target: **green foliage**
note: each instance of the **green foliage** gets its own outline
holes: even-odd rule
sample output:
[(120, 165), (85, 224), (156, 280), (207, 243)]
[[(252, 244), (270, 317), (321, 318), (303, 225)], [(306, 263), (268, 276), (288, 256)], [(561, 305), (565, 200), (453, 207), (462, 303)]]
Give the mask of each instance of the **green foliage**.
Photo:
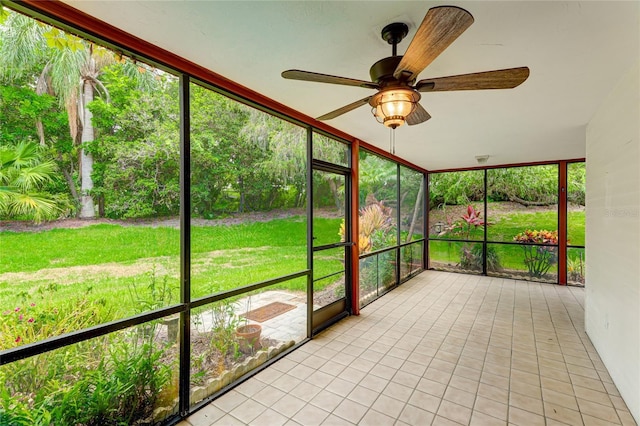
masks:
[[(540, 166), (530, 166), (492, 169), (487, 171), (487, 199), (491, 201), (510, 201), (524, 204), (549, 205), (557, 203), (558, 181), (558, 165), (542, 165)], [(472, 171), (433, 173), (429, 175), (430, 183), (430, 209), (445, 204), (459, 205), (484, 200), (483, 170)], [(585, 193), (585, 168), (584, 163), (574, 163), (569, 165), (568, 172), (568, 191), (569, 201), (577, 204), (584, 205)]]
[(49, 27), (46, 32), (42, 33), (45, 39), (48, 46), (55, 49), (61, 50), (68, 49), (72, 51), (76, 51), (81, 50), (85, 48), (83, 41), (79, 38), (53, 27)]
[(585, 201), (586, 193), (586, 165), (583, 161), (578, 163), (569, 163), (567, 169), (567, 199), (569, 203), (571, 203), (583, 206), (587, 203)]
[(360, 205), (366, 205), (371, 204), (371, 198), (385, 202), (394, 202), (397, 198), (397, 190), (398, 180), (396, 163), (383, 158), (378, 155), (362, 150), (360, 151), (359, 172), (359, 181)]
[(41, 120), (46, 131), (46, 142), (54, 144), (61, 140), (68, 140), (68, 131), (66, 114), (59, 109), (55, 97), (48, 94), (37, 95), (31, 87), (27, 87), (27, 82), (22, 82), (18, 85), (0, 85), (0, 145), (15, 145), (17, 141), (37, 142), (39, 138), (36, 127), (37, 120)]
[(113, 339), (100, 338), (6, 365), (0, 373), (0, 380), (3, 384), (0, 393), (0, 424), (17, 425), (81, 424), (94, 426), (132, 424), (147, 418), (154, 409), (158, 396), (171, 380), (171, 367), (159, 361), (166, 351), (148, 342), (142, 342), (133, 334), (118, 333)]
[(56, 166), (52, 161), (42, 161), (39, 154), (38, 146), (32, 143), (22, 143), (12, 146), (0, 148), (0, 218), (13, 219), (29, 219), (38, 223), (45, 220), (57, 217), (70, 207), (64, 196), (48, 193), (44, 190), (47, 185), (54, 182)]
[[(306, 181), (306, 146), (304, 129), (250, 108), (210, 90), (192, 84), (191, 107), (191, 201), (192, 215), (213, 218), (226, 213), (299, 206), (303, 204)], [(124, 65), (117, 64), (106, 68), (101, 78), (111, 94), (111, 102), (96, 100), (90, 105), (98, 131), (97, 144), (92, 148), (96, 156), (94, 194), (99, 196), (103, 202), (105, 216), (116, 218), (126, 218), (177, 215), (179, 210), (179, 140), (178, 83), (176, 79), (168, 76), (160, 78), (153, 92), (136, 91), (136, 80), (127, 73)]]
[(558, 195), (558, 167), (555, 165), (544, 165), (542, 166), (533, 166), (493, 169), (487, 172), (487, 176), (488, 198), (494, 201), (500, 201), (531, 202), (547, 204), (553, 204), (557, 203)]
[(116, 218), (132, 218), (173, 215), (179, 211), (179, 132), (177, 82), (175, 78), (166, 77), (157, 82), (159, 90), (147, 92), (136, 90), (138, 81), (127, 74), (126, 65), (116, 64), (105, 69), (102, 78), (111, 95), (109, 103), (99, 98), (89, 106), (94, 116), (94, 123), (97, 128), (95, 143), (90, 148), (94, 154), (94, 194), (99, 198), (106, 217)]
[(482, 201), (484, 197), (484, 173), (481, 171), (466, 171), (460, 172), (433, 173), (429, 175), (429, 202), (430, 210), (444, 204), (450, 204), (457, 205), (468, 204), (473, 201)]
[(25, 302), (3, 312), (0, 318), (0, 348), (5, 349), (43, 340), (50, 337), (60, 335), (66, 332), (82, 329), (96, 324), (113, 320), (108, 310), (104, 310), (105, 300), (92, 300), (85, 294), (84, 296), (63, 302), (58, 304), (56, 308), (50, 308), (35, 302)]
[(402, 241), (405, 242), (421, 238), (422, 226), (421, 222), (424, 217), (424, 208), (423, 204), (424, 194), (424, 183), (423, 174), (403, 166), (400, 166), (400, 224), (402, 232)]
[(584, 249), (577, 249), (571, 250), (571, 248), (568, 252), (567, 263), (567, 278), (569, 283), (581, 284), (585, 285), (585, 276), (586, 270), (584, 254)]
[(4, 20), (8, 17), (8, 10), (4, 9), (4, 7), (1, 3), (0, 6), (0, 25), (3, 24)]
[[(483, 251), (482, 244), (463, 244), (460, 251), (460, 267), (465, 270), (470, 270), (481, 271), (483, 268), (483, 259), (484, 255)], [(494, 246), (488, 245), (486, 251), (487, 271), (496, 272), (502, 269), (498, 253)]]
[(313, 158), (339, 165), (348, 166), (350, 161), (349, 156), (349, 147), (348, 145), (316, 132), (313, 132)]
[(170, 305), (172, 301), (174, 294), (177, 294), (177, 289), (172, 288), (168, 282), (169, 277), (165, 275), (158, 277), (157, 265), (154, 265), (151, 271), (147, 275), (149, 280), (148, 284), (144, 286), (144, 289), (140, 289), (135, 280), (128, 288), (130, 298), (133, 304), (139, 306), (142, 311), (149, 311), (159, 309)]

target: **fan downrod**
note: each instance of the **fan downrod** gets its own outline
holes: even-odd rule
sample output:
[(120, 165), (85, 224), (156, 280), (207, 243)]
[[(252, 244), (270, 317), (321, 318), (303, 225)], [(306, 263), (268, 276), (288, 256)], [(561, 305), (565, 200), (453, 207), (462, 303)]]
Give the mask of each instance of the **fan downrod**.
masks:
[(381, 36), (383, 40), (392, 45), (392, 56), (397, 56), (397, 44), (401, 42), (408, 34), (408, 26), (403, 23), (391, 23), (384, 27), (381, 32)]

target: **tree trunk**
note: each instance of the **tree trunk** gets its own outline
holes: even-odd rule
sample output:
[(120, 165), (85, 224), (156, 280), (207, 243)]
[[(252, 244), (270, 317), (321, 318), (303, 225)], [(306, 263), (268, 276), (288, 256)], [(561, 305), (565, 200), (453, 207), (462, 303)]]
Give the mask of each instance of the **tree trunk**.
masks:
[(92, 173), (93, 171), (93, 157), (92, 153), (85, 149), (86, 145), (94, 141), (94, 129), (92, 123), (92, 114), (87, 105), (93, 100), (94, 94), (94, 90), (93, 85), (90, 79), (85, 79), (83, 85), (83, 112), (83, 125), (81, 139), (80, 161), (81, 169), (81, 193), (80, 200), (81, 208), (79, 217), (85, 219), (90, 219), (95, 218), (95, 208), (93, 198), (90, 193), (93, 189)]
[(508, 195), (509, 201), (517, 203), (522, 205), (526, 207), (535, 206), (547, 206), (557, 204), (553, 202), (544, 202), (528, 201), (520, 198), (514, 195)]
[(238, 209), (239, 213), (243, 213), (245, 208), (245, 195), (244, 180), (242, 176), (240, 176), (239, 179), (239, 186), (240, 194), (239, 205)]
[(406, 242), (411, 241), (414, 231), (420, 206), (423, 205), (422, 200), (424, 189), (424, 180), (421, 180), (419, 190), (417, 195), (411, 222), (408, 233)]
[[(47, 63), (36, 82), (36, 94), (40, 96), (46, 93), (53, 95), (53, 93), (51, 93), (50, 86), (47, 82), (47, 77), (50, 71), (51, 63)], [(44, 128), (41, 117), (36, 118), (36, 129), (39, 139), (40, 146), (46, 146)]]
[[(66, 181), (75, 204), (77, 206), (79, 202), (80, 202), (75, 183), (73, 179), (72, 174), (68, 170), (61, 166), (59, 166), (62, 173)], [(62, 157), (58, 152), (58, 160), (59, 164), (62, 164)]]
[(332, 178), (331, 177), (328, 181), (330, 189), (334, 198), (334, 200), (336, 207), (341, 214), (344, 212), (344, 203), (339, 194), (337, 182)]

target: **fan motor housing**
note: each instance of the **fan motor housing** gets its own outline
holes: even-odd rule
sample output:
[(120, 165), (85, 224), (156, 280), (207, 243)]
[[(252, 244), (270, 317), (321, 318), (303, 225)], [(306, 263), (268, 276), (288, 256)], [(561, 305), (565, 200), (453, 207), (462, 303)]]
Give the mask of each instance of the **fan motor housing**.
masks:
[(403, 56), (391, 56), (380, 60), (373, 64), (370, 69), (370, 76), (373, 81), (383, 85), (396, 80), (393, 74), (395, 71)]

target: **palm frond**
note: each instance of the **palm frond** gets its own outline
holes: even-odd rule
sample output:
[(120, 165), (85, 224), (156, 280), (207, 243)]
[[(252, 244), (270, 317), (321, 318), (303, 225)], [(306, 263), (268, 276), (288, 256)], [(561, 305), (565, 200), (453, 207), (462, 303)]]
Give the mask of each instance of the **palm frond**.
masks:
[(75, 50), (69, 49), (55, 49), (54, 56), (51, 61), (52, 65), (50, 74), (51, 76), (51, 83), (60, 100), (61, 105), (65, 105), (77, 90), (81, 84), (82, 78), (81, 72), (86, 63), (90, 59), (88, 49), (79, 49)]
[(24, 192), (29, 192), (40, 186), (49, 182), (53, 181), (52, 176), (56, 169), (55, 163), (49, 161), (47, 162), (40, 163), (33, 166), (20, 169), (20, 172), (13, 181), (12, 184)]
[(29, 142), (20, 142), (19, 144), (13, 147), (3, 148), (0, 152), (0, 166), (2, 169), (11, 168), (19, 168), (31, 165), (37, 160), (37, 145)]
[(0, 74), (11, 80), (20, 78), (32, 69), (36, 65), (44, 62), (44, 53), (47, 49), (46, 41), (43, 35), (48, 26), (40, 23), (26, 16), (14, 12), (10, 12), (0, 30), (0, 36), (4, 42), (0, 44)]
[(124, 75), (135, 81), (138, 89), (142, 91), (151, 91), (158, 86), (160, 71), (145, 64), (136, 62), (130, 59), (124, 58), (120, 64), (122, 68)]
[[(38, 223), (46, 220), (55, 218), (61, 211), (54, 200), (46, 194), (32, 193), (16, 193), (9, 197), (9, 201), (5, 207), (9, 216), (16, 217), (27, 217)], [(0, 204), (0, 211), (4, 210), (2, 204)]]

